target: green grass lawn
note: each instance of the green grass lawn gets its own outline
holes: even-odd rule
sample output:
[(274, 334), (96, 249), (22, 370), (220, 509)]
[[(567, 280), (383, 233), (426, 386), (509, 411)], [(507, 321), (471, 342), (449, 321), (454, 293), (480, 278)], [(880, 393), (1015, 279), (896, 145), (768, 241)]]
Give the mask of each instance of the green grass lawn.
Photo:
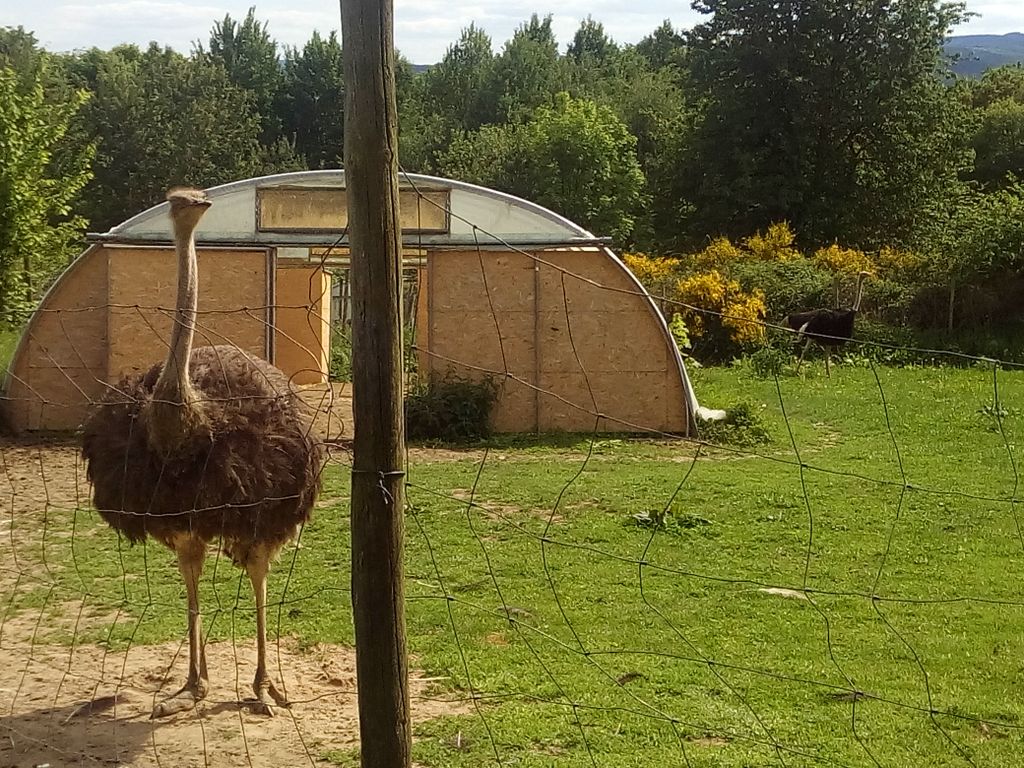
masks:
[[(430, 722), (418, 729), (415, 759), (424, 766), (872, 766), (1019, 766), (1024, 749), (1024, 546), (1019, 527), (1017, 439), (1024, 434), (1024, 374), (986, 369), (871, 369), (846, 366), (827, 380), (815, 370), (807, 379), (755, 380), (734, 369), (703, 369), (694, 377), (702, 403), (715, 407), (746, 401), (759, 408), (774, 440), (753, 449), (702, 449), (692, 442), (660, 443), (622, 439), (494, 440), (485, 456), (410, 466), (406, 553), (409, 645), (417, 667), (450, 681), (447, 691), (476, 698), (476, 714)], [(46, 587), (19, 591), (16, 606), (59, 611), (66, 601), (87, 594), (90, 611), (121, 607), (120, 618), (83, 638), (117, 645), (164, 640), (184, 634), (183, 590), (168, 552), (157, 547), (116, 550), (113, 536), (87, 510), (50, 521), (44, 553), (54, 572)], [(274, 628), (308, 641), (352, 642), (346, 470), (341, 466), (329, 469), (324, 508), (273, 572)], [(206, 620), (214, 638), (251, 635), (251, 598), (237, 570), (220, 561), (204, 577)], [(659, 526), (634, 518), (669, 511)], [(796, 596), (764, 592), (772, 587), (797, 591)], [(349, 765), (351, 754), (330, 757)]]

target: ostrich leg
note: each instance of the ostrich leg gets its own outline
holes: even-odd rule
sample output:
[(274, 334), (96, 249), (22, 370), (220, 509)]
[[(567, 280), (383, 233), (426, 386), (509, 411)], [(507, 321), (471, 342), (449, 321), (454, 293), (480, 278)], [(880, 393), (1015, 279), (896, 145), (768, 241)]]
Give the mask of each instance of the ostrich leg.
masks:
[(152, 713), (153, 718), (163, 717), (192, 708), (207, 695), (208, 687), (208, 675), (205, 652), (202, 642), (199, 606), (199, 580), (202, 572), (206, 549), (205, 543), (198, 539), (190, 537), (183, 537), (174, 543), (180, 571), (186, 586), (188, 603), (189, 654), (189, 669), (186, 683), (175, 695), (157, 704)]
[(256, 607), (257, 641), (257, 668), (253, 686), (257, 701), (253, 711), (272, 717), (274, 713), (267, 699), (268, 693), (279, 706), (286, 707), (290, 706), (286, 696), (277, 689), (267, 671), (266, 660), (266, 587), (271, 557), (264, 546), (256, 546), (251, 549), (245, 566), (253, 588)]
[(826, 349), (825, 365), (827, 378), (830, 378), (830, 352)]
[[(799, 374), (804, 357), (812, 342), (813, 341), (809, 337), (800, 355), (796, 369), (796, 373)], [(805, 323), (797, 332), (798, 339), (802, 337), (810, 323)]]

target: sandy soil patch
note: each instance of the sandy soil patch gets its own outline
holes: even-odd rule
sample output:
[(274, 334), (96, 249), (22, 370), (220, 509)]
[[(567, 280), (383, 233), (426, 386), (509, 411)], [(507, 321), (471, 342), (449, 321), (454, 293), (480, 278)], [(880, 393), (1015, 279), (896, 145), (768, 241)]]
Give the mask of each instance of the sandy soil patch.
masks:
[[(272, 675), (285, 684), (292, 706), (269, 718), (253, 714), (247, 707), (256, 654), (250, 641), (211, 643), (206, 647), (212, 684), (208, 698), (193, 711), (156, 721), (148, 719), (154, 703), (177, 690), (184, 679), (187, 649), (179, 642), (108, 652), (94, 645), (71, 647), (30, 643), (34, 619), (19, 617), (5, 621), (0, 663), (0, 766), (162, 766), (175, 768), (257, 766), (276, 767), (322, 764), (324, 753), (358, 746), (358, 723), (354, 649), (333, 645), (319, 645), (302, 649), (290, 638), (270, 648)], [(473, 711), (466, 701), (450, 701), (435, 692), (436, 682), (414, 674), (411, 686), (413, 722)]]

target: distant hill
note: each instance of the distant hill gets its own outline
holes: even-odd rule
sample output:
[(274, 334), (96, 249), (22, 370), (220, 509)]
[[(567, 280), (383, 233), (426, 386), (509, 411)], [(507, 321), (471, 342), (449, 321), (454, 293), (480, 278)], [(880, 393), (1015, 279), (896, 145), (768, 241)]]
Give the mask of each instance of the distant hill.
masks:
[(974, 77), (980, 76), (986, 70), (995, 67), (1020, 63), (1024, 64), (1024, 33), (1015, 32), (1003, 35), (968, 35), (951, 37), (945, 46), (947, 53), (958, 55), (958, 59), (952, 69), (959, 75)]

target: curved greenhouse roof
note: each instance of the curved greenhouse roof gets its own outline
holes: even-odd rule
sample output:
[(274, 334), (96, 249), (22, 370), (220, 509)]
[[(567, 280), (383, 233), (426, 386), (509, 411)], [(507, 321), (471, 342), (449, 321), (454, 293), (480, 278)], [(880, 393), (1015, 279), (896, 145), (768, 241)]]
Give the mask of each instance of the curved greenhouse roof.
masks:
[[(400, 201), (405, 244), (427, 248), (466, 245), (508, 245), (528, 247), (559, 245), (585, 245), (600, 242), (594, 235), (565, 218), (538, 205), (504, 193), (458, 181), (416, 174), (400, 175)], [(344, 170), (322, 170), (280, 174), (243, 180), (211, 188), (207, 192), (214, 204), (200, 223), (197, 233), (198, 243), (289, 246), (332, 244), (345, 233), (347, 224)], [(164, 201), (103, 233), (89, 235), (92, 241), (120, 243), (170, 243), (172, 238), (168, 204)]]

